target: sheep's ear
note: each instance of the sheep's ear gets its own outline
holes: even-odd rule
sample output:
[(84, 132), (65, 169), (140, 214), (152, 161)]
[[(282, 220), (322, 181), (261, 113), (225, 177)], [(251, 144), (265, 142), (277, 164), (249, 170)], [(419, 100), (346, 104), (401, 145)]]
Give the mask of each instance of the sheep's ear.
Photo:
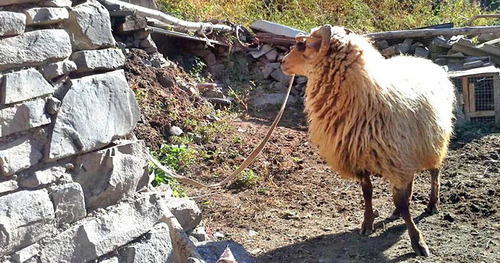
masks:
[(346, 35), (348, 35), (355, 32), (353, 32), (353, 31), (347, 28), (344, 28)]

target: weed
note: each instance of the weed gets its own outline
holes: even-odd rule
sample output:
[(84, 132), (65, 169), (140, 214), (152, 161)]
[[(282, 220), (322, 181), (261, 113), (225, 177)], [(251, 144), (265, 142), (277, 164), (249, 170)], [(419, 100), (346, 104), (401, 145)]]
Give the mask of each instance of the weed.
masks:
[(235, 182), (236, 184), (242, 188), (248, 188), (252, 187), (256, 185), (259, 179), (259, 178), (258, 174), (251, 169), (245, 169), (247, 170), (243, 170), (237, 178)]

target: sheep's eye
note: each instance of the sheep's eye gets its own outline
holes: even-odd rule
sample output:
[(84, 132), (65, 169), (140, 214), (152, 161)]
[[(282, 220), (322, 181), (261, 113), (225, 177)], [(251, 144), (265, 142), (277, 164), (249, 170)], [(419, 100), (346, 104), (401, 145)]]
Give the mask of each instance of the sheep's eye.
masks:
[(301, 52), (305, 50), (306, 49), (306, 45), (305, 42), (298, 42), (296, 45), (296, 49)]

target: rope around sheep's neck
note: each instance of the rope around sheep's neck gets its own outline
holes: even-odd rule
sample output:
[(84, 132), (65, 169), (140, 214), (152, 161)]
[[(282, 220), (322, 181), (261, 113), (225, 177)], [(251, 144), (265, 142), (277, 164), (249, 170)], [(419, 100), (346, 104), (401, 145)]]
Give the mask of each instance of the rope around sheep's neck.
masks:
[(161, 164), (161, 163), (149, 154), (149, 158), (151, 162), (165, 173), (182, 182), (196, 187), (205, 188), (212, 188), (227, 185), (242, 171), (249, 166), (249, 165), (257, 156), (262, 150), (268, 141), (272, 133), (276, 127), (280, 120), (284, 112), (290, 93), (293, 83), (295, 75), (292, 75), (285, 98), (281, 107), (275, 119), (271, 125), (266, 135), (259, 144), (252, 152), (244, 161), (239, 167), (236, 171), (222, 181), (218, 183), (210, 185), (204, 184), (195, 180), (177, 174)]

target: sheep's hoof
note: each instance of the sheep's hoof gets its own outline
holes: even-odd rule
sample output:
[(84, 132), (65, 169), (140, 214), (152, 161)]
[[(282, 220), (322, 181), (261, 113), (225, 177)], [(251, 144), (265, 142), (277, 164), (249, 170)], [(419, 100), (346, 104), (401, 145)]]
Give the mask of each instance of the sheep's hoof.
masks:
[(429, 205), (426, 209), (425, 207), (425, 211), (431, 215), (437, 214), (439, 213), (439, 209), (438, 209), (437, 205)]
[(373, 233), (374, 229), (374, 225), (373, 221), (374, 221), (373, 219), (369, 220), (365, 219), (360, 229), (359, 233), (362, 235), (368, 236)]
[(430, 254), (429, 249), (424, 240), (423, 239), (419, 241), (411, 244), (417, 256), (421, 256), (428, 257)]

